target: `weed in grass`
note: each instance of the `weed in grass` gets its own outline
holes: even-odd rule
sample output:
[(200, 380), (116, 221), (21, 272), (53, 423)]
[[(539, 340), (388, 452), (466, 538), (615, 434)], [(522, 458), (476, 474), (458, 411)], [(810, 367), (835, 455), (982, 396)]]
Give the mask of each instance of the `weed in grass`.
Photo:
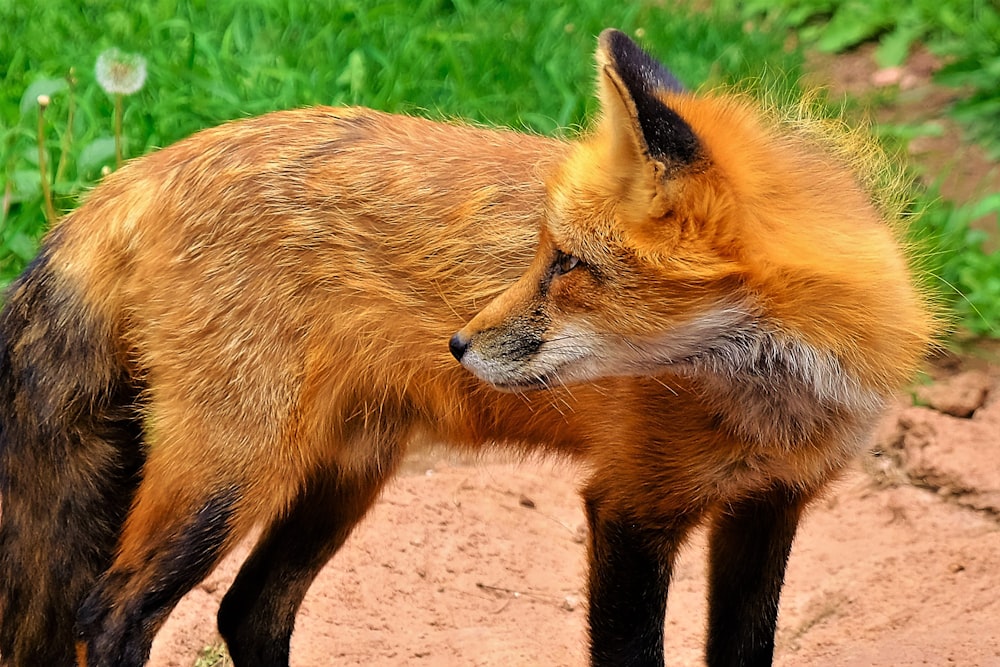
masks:
[(56, 215), (52, 199), (45, 136), (45, 111), (51, 102), (49, 96), (42, 94), (37, 97), (38, 116), (37, 131), (38, 159), (38, 168), (46, 218), (49, 223), (55, 222)]
[(114, 133), (116, 166), (121, 167), (123, 157), (122, 144), (123, 102), (124, 97), (139, 92), (145, 83), (147, 72), (146, 60), (141, 55), (126, 53), (113, 47), (104, 51), (98, 56), (95, 68), (97, 82), (104, 91), (113, 97), (115, 102), (114, 123)]
[(192, 667), (232, 667), (233, 663), (229, 656), (224, 642), (220, 639), (214, 643), (203, 648), (199, 653)]

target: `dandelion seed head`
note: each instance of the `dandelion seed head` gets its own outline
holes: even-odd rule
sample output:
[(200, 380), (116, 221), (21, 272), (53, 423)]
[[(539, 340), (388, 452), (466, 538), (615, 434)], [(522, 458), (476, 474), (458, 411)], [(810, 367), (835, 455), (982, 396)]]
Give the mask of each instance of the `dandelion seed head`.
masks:
[(146, 61), (141, 55), (127, 53), (113, 47), (104, 51), (98, 56), (95, 69), (97, 79), (100, 86), (109, 94), (130, 95), (141, 90), (145, 82), (147, 74)]

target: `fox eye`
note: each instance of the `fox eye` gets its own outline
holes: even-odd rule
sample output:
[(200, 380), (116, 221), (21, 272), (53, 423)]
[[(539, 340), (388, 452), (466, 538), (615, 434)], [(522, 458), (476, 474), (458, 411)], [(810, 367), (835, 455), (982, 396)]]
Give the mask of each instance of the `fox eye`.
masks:
[(558, 250), (553, 265), (556, 276), (568, 273), (578, 266), (580, 263), (580, 259), (574, 255), (566, 253)]

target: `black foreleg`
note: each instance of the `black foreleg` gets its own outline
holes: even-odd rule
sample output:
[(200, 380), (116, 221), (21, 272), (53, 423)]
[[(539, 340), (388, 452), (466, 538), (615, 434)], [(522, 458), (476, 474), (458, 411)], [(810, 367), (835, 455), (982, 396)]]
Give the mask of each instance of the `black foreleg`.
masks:
[(745, 499), (724, 508), (713, 523), (710, 541), (710, 582), (707, 663), (710, 667), (751, 667), (771, 665), (780, 595), (787, 561), (802, 509), (807, 500), (801, 495), (782, 487), (761, 495)]
[(589, 625), (592, 666), (639, 667), (660, 667), (664, 664), (663, 633), (668, 589), (674, 558), (686, 532), (688, 522), (671, 519), (665, 522), (640, 519), (607, 503), (596, 490), (588, 490), (585, 494), (590, 533), (589, 572)]

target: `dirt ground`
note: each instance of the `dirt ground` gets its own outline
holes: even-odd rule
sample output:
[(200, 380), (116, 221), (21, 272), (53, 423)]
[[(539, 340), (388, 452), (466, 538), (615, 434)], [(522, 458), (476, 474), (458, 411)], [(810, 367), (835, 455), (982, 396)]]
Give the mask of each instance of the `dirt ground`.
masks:
[[(1000, 393), (999, 369), (971, 358), (939, 372), (942, 379), (917, 391), (922, 407), (908, 407), (909, 397), (885, 420), (872, 449), (807, 515), (793, 549), (780, 614), (775, 664), (790, 667), (812, 665), (902, 666), (933, 665), (1000, 667)], [(415, 459), (387, 490), (378, 505), (312, 587), (301, 612), (292, 645), (292, 665), (577, 666), (585, 665), (584, 518), (574, 492), (580, 480), (572, 466), (550, 462), (465, 464)], [(217, 643), (214, 621), (215, 610), (245, 551), (241, 551), (182, 601), (155, 642), (151, 664), (157, 667), (190, 667), (204, 647)], [(704, 614), (704, 540), (699, 534), (682, 556), (671, 592), (667, 626), (669, 664), (692, 665), (700, 663)]]
[[(1000, 382), (999, 347), (940, 359), (930, 369), (935, 382), (915, 388), (917, 408), (911, 396), (901, 396), (899, 405), (885, 420), (871, 451), (808, 513), (793, 548), (780, 614), (775, 663), (786, 667), (813, 665), (881, 666), (940, 665), (1000, 667)], [(577, 666), (585, 664), (584, 519), (576, 493), (581, 474), (571, 466), (544, 460), (515, 464), (490, 459), (474, 464), (424, 458), (409, 461), (406, 472), (390, 485), (378, 505), (312, 587), (301, 612), (292, 644), (292, 665)], [(214, 619), (217, 606), (246, 550), (241, 550), (180, 603), (154, 645), (152, 666), (191, 667), (200, 653), (202, 665), (215, 664), (204, 647), (218, 645)], [(877, 70), (866, 52), (819, 66), (836, 92), (899, 85), (901, 105), (880, 113), (915, 119), (940, 116), (948, 96), (926, 82), (937, 63), (923, 55), (902, 70)], [(667, 655), (671, 665), (692, 665), (701, 662), (704, 618), (704, 539), (698, 534), (682, 556), (671, 591), (667, 628)], [(978, 152), (961, 146), (958, 132), (945, 121), (945, 135), (916, 144), (915, 157), (928, 165), (928, 179), (945, 172), (956, 196), (970, 196), (997, 185), (995, 167)]]

